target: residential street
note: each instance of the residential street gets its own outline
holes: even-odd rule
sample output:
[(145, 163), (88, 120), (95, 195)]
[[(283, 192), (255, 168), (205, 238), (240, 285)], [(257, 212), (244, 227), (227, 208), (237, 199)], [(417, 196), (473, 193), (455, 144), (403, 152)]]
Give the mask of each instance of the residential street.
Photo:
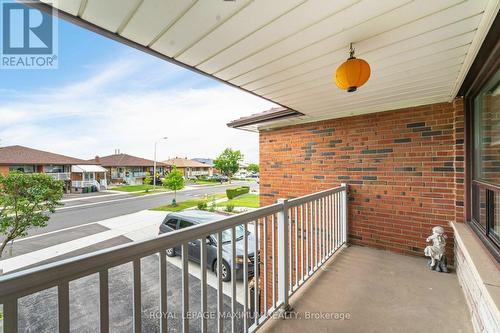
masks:
[[(50, 218), (47, 227), (38, 229), (32, 229), (28, 236), (38, 235), (66, 228), (73, 227), (114, 217), (132, 213), (170, 203), (175, 194), (171, 192), (138, 197), (130, 194), (108, 196), (108, 195), (78, 200), (69, 201), (54, 214)], [(215, 194), (224, 193), (227, 188), (240, 186), (244, 185), (251, 186), (251, 189), (258, 189), (258, 184), (254, 182), (233, 181), (231, 184), (204, 186), (196, 186), (196, 188), (179, 191), (177, 194), (177, 202), (181, 201)]]

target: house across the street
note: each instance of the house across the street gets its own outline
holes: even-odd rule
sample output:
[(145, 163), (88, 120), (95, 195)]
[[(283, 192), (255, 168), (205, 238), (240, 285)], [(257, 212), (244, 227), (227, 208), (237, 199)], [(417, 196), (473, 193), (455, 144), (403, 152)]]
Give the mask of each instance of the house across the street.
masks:
[(5, 176), (11, 172), (38, 173), (44, 173), (50, 175), (55, 179), (65, 181), (65, 189), (70, 190), (79, 191), (83, 188), (95, 186), (99, 190), (107, 186), (106, 173), (104, 168), (91, 162), (76, 158), (49, 152), (26, 147), (18, 145), (12, 146), (0, 147), (0, 174)]
[[(121, 153), (101, 157), (97, 156), (93, 159), (88, 161), (90, 162), (102, 165), (107, 171), (109, 179), (113, 183), (124, 183), (132, 185), (142, 184), (145, 178), (147, 172), (149, 172), (152, 177), (154, 170), (154, 161), (152, 160)], [(162, 175), (165, 173), (167, 167), (164, 163), (156, 162), (156, 173)]]
[(220, 174), (220, 170), (214, 166), (214, 159), (208, 158), (193, 158), (192, 160), (202, 163), (212, 168), (212, 174)]
[(183, 174), (187, 178), (206, 176), (213, 176), (213, 166), (210, 164), (206, 164), (193, 159), (183, 158), (176, 158), (170, 159), (162, 162), (171, 167), (175, 165)]

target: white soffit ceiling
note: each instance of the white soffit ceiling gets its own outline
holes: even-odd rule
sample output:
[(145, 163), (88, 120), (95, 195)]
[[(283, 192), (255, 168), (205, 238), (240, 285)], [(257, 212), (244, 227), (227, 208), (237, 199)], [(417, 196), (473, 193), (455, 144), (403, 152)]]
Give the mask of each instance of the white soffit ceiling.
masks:
[[(281, 0), (277, 1), (259, 0), (61, 0), (53, 2), (55, 7), (170, 58), (304, 114), (304, 116), (272, 123), (279, 125), (354, 115), (453, 100), (499, 9), (500, 0), (335, 0)], [(338, 89), (332, 81), (333, 72), (348, 57), (348, 44), (354, 42), (357, 57), (363, 58), (370, 64), (372, 72), (370, 80), (355, 93), (347, 93)]]

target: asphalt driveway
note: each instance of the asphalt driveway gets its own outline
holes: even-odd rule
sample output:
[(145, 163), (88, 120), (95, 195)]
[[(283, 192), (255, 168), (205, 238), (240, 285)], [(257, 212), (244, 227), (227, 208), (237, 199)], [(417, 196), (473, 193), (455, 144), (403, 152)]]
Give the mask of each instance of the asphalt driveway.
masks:
[[(110, 312), (110, 332), (133, 332), (133, 283), (132, 264), (129, 263), (110, 269), (109, 274)], [(98, 274), (70, 282), (70, 309), (72, 332), (99, 332), (99, 292)], [(57, 310), (57, 292), (56, 287), (22, 298), (19, 303), (19, 332), (49, 333), (58, 331)], [(159, 262), (157, 254), (141, 259), (142, 272), (141, 276), (142, 296), (142, 326), (143, 332), (160, 332), (159, 293)], [(179, 332), (182, 328), (181, 270), (175, 265), (167, 262), (168, 332)], [(199, 314), (201, 310), (201, 288), (200, 279), (190, 275), (189, 282), (189, 308), (196, 318), (190, 320), (190, 332), (201, 332), (201, 320)], [(208, 311), (216, 314), (217, 290), (208, 285)], [(211, 333), (217, 330), (217, 319), (208, 317), (208, 329)], [(224, 311), (229, 314), (231, 310), (231, 299), (224, 294)], [(231, 328), (231, 322), (229, 318), (224, 318), (224, 331), (229, 332)], [(237, 331), (242, 331), (243, 319), (237, 317)], [(238, 310), (240, 314), (244, 307), (238, 303)]]

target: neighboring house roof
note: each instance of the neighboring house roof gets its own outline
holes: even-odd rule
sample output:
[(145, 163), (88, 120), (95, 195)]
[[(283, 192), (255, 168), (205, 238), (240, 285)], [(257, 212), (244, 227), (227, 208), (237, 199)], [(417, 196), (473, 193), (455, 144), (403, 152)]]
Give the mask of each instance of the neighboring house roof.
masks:
[(211, 167), (215, 166), (214, 165), (214, 161), (213, 159), (205, 158), (194, 158), (191, 160), (197, 161), (201, 163), (205, 164)]
[[(155, 165), (153, 160), (151, 160), (142, 158), (122, 153), (123, 154), (117, 154), (106, 156), (101, 157), (97, 156), (93, 159), (89, 160), (89, 162), (101, 165), (105, 167), (131, 167), (138, 166), (147, 167)], [(165, 166), (165, 164), (157, 161), (156, 164), (158, 166)]]
[(30, 164), (41, 165), (47, 165), (51, 164), (56, 165), (75, 165), (90, 164), (90, 162), (83, 160), (67, 156), (17, 145), (12, 146), (0, 147), (0, 164), (5, 165)]
[(195, 160), (184, 158), (175, 158), (167, 160), (162, 162), (168, 165), (174, 165), (177, 167), (182, 168), (189, 167), (208, 168), (212, 166), (197, 161)]

